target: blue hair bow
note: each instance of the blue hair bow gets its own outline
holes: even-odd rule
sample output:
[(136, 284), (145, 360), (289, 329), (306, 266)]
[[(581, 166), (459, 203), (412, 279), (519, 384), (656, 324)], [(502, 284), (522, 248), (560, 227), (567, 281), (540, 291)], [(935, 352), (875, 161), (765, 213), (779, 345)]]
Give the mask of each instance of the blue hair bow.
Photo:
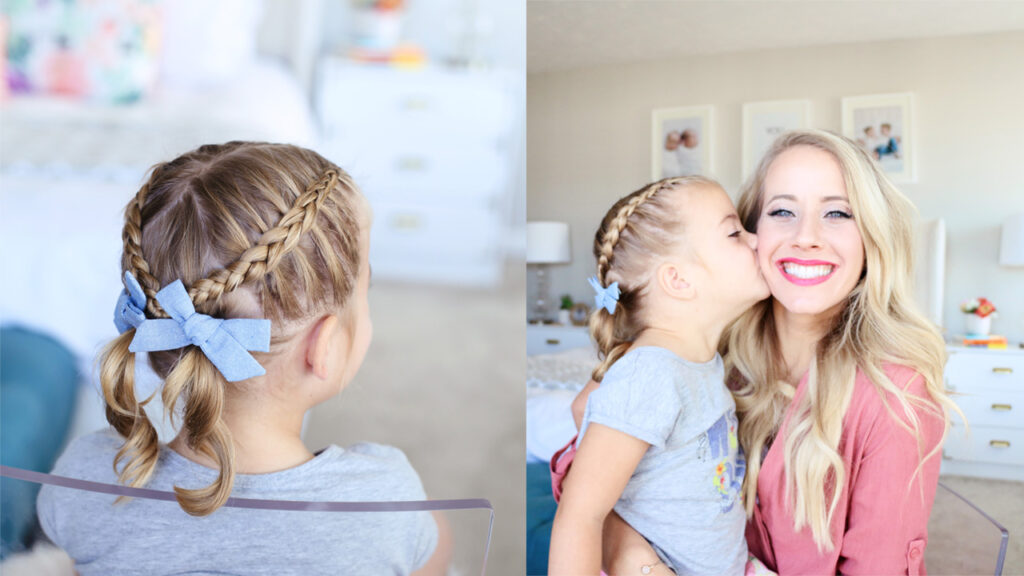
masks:
[(609, 314), (614, 314), (620, 294), (618, 283), (614, 282), (606, 288), (602, 287), (596, 277), (591, 277), (587, 280), (595, 291), (595, 304), (598, 309), (605, 308)]
[(156, 299), (171, 318), (167, 319), (146, 319), (143, 312), (146, 302), (145, 296), (136, 280), (130, 273), (126, 273), (126, 290), (119, 299), (115, 314), (115, 323), (122, 332), (135, 326), (136, 332), (128, 350), (132, 352), (145, 352), (177, 349), (191, 344), (199, 347), (227, 381), (234, 382), (265, 374), (265, 370), (248, 351), (269, 352), (270, 336), (270, 321), (265, 319), (219, 319), (197, 312), (181, 281), (177, 280), (156, 293)]

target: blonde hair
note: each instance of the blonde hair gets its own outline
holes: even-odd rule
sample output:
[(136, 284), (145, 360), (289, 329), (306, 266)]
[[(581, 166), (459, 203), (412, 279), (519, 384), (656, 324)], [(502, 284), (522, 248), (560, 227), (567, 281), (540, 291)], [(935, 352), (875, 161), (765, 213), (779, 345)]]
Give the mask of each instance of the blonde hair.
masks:
[[(277, 343), (288, 338), (288, 327), (292, 322), (344, 307), (354, 289), (360, 261), (360, 207), (363, 201), (355, 184), (343, 170), (312, 151), (290, 145), (232, 141), (222, 145), (206, 145), (153, 168), (149, 178), (126, 207), (123, 240), (122, 272), (131, 271), (147, 295), (146, 318), (168, 318), (155, 299), (156, 291), (178, 279), (184, 283), (197, 311), (218, 318), (268, 318), (272, 327), (271, 355)], [(187, 445), (217, 462), (220, 474), (209, 487), (197, 489), (175, 488), (179, 505), (191, 515), (208, 515), (224, 504), (230, 494), (235, 476), (232, 434), (221, 417), (228, 383), (199, 348), (189, 344), (182, 349), (148, 353), (151, 366), (164, 380), (161, 393), (165, 412), (174, 421), (175, 408), (181, 398)], [(158, 436), (142, 407), (150, 400), (137, 401), (134, 385), (135, 355), (128, 349), (136, 330), (129, 329), (107, 345), (100, 358), (100, 375), (108, 422), (126, 439), (113, 462), (121, 484), (143, 487), (154, 473), (159, 453)]]
[[(920, 425), (915, 409), (942, 417), (948, 430), (950, 409), (959, 412), (944, 390), (942, 374), (946, 356), (943, 340), (937, 328), (918, 311), (912, 295), (912, 204), (892, 184), (861, 148), (846, 138), (825, 131), (809, 130), (785, 133), (775, 141), (742, 193), (737, 211), (747, 230), (756, 231), (762, 208), (765, 178), (775, 158), (790, 148), (803, 145), (828, 152), (838, 163), (864, 248), (864, 272), (817, 345), (807, 378), (806, 390), (795, 410), (784, 447), (786, 490), (794, 515), (796, 531), (808, 525), (820, 552), (833, 549), (830, 527), (847, 474), (838, 447), (858, 369), (873, 383), (891, 417), (918, 439), (920, 463), (909, 483), (918, 477), (924, 461), (936, 455), (942, 442), (922, 455)], [(788, 371), (781, 353), (771, 299), (756, 304), (733, 324), (724, 340), (727, 373), (732, 380), (740, 423), (739, 438), (748, 459), (743, 491), (748, 517), (754, 512), (761, 459), (779, 427), (795, 390), (784, 381)], [(911, 382), (893, 382), (885, 375), (885, 362), (912, 368), (923, 381), (929, 398), (919, 398), (905, 391)], [(904, 418), (900, 418), (886, 399), (893, 398)]]
[(589, 318), (590, 333), (597, 345), (601, 361), (592, 373), (592, 378), (599, 383), (608, 368), (624, 354), (647, 325), (643, 312), (643, 300), (651, 272), (650, 263), (655, 256), (663, 254), (682, 241), (685, 225), (683, 215), (670, 199), (672, 193), (683, 189), (701, 186), (721, 187), (715, 181), (701, 176), (690, 176), (664, 179), (648, 185), (618, 200), (607, 212), (595, 236), (593, 250), (597, 263), (597, 279), (603, 288), (617, 281), (620, 292), (614, 315), (603, 308), (594, 311)]

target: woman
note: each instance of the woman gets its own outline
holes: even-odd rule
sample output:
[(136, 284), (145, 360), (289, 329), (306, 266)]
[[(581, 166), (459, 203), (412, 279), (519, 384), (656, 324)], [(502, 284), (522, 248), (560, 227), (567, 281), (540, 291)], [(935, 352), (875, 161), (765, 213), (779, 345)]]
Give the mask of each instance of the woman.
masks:
[[(746, 536), (750, 552), (778, 573), (923, 574), (928, 519), (938, 480), (941, 444), (948, 426), (950, 409), (958, 411), (943, 389), (944, 344), (939, 333), (913, 306), (911, 291), (912, 205), (854, 142), (821, 130), (786, 133), (773, 144), (742, 195), (738, 210), (746, 228), (758, 234), (758, 261), (773, 295), (742, 316), (730, 329), (724, 354), (740, 417), (740, 441), (748, 459), (743, 491), (748, 520)], [(630, 574), (651, 563), (654, 552), (637, 533), (613, 514), (605, 525), (606, 563), (614, 574)], [(573, 408), (583, 409), (586, 389)]]

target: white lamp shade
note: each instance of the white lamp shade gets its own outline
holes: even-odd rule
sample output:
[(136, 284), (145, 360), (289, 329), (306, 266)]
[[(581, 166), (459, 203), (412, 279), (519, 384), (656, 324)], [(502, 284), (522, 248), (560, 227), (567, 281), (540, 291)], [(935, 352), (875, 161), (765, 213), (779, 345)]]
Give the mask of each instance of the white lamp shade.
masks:
[(1002, 227), (1000, 255), (1000, 265), (1005, 266), (1024, 266), (1024, 213), (1018, 213), (1005, 220)]
[(527, 262), (533, 264), (569, 263), (571, 261), (569, 227), (568, 223), (558, 222), (527, 222)]

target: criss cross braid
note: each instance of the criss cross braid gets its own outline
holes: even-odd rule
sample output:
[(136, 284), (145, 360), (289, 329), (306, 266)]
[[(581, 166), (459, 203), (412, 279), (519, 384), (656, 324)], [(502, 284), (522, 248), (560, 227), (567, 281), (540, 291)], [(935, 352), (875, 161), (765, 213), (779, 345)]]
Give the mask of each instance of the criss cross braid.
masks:
[[(196, 306), (216, 300), (225, 293), (231, 292), (246, 281), (262, 277), (277, 266), (283, 257), (297, 245), (303, 234), (313, 226), (317, 213), (325, 200), (338, 183), (339, 175), (335, 170), (328, 170), (301, 195), (297, 198), (295, 204), (282, 216), (277, 225), (263, 233), (254, 245), (243, 252), (235, 262), (194, 283), (187, 293)], [(126, 211), (126, 221), (123, 233), (124, 247), (129, 264), (147, 297), (147, 310), (153, 317), (162, 318), (169, 317), (154, 297), (160, 288), (159, 282), (150, 272), (148, 264), (142, 254), (141, 211), (149, 191), (148, 181), (140, 190)]]
[(674, 178), (658, 181), (648, 186), (645, 190), (629, 199), (619, 210), (615, 217), (609, 223), (605, 231), (597, 259), (598, 263), (597, 276), (601, 286), (607, 286), (606, 276), (611, 267), (615, 247), (618, 242), (623, 231), (626, 227), (629, 219), (640, 206), (656, 194), (673, 188), (684, 179), (681, 178)]

